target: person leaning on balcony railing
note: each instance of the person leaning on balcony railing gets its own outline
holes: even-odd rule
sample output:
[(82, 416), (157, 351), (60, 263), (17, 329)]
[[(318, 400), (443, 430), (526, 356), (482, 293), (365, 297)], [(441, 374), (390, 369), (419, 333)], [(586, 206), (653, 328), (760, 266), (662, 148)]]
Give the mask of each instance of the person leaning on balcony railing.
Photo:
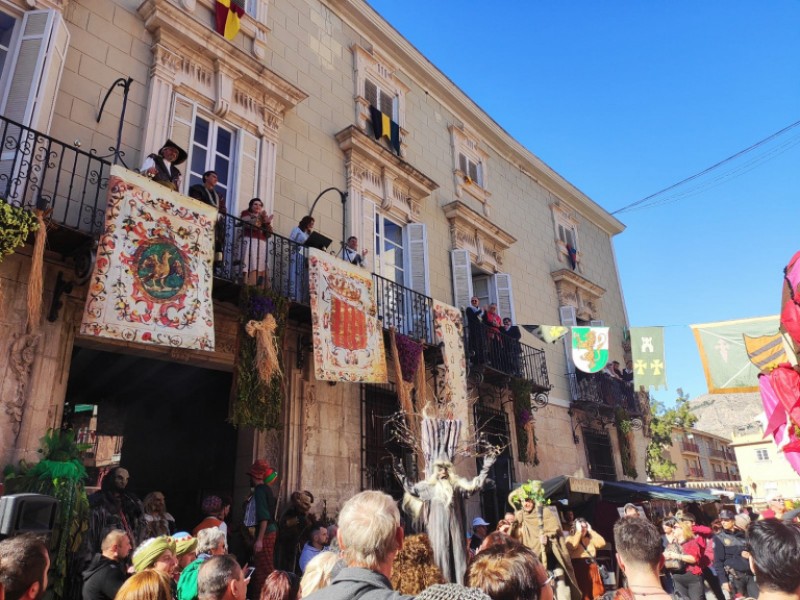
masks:
[(259, 198), (252, 198), (248, 205), (248, 209), (241, 212), (241, 218), (245, 223), (242, 238), (242, 267), (247, 285), (268, 285), (267, 274), (267, 240), (273, 233), (272, 223), (274, 215), (267, 215), (262, 202)]
[(215, 189), (218, 181), (218, 176), (215, 171), (210, 170), (203, 173), (202, 179), (202, 183), (192, 185), (189, 189), (189, 196), (200, 201), (210, 205), (218, 209), (218, 216), (215, 234), (215, 262), (219, 263), (223, 258), (223, 253), (225, 234), (225, 219), (221, 216), (227, 212), (225, 198), (218, 193)]
[(483, 319), (484, 311), (477, 296), (473, 296), (470, 301), (470, 305), (465, 308), (467, 332), (469, 345), (469, 359), (475, 364), (481, 364), (485, 362), (484, 351), (485, 346), (481, 334), (481, 323)]
[(157, 154), (150, 154), (141, 166), (140, 173), (150, 178), (154, 181), (176, 192), (180, 187), (182, 176), (182, 172), (176, 167), (187, 160), (187, 153), (175, 143), (168, 139)]

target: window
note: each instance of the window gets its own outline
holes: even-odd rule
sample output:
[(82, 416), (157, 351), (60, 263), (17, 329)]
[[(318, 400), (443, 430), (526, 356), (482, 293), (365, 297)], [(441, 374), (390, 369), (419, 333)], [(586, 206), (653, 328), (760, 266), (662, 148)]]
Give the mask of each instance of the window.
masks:
[(450, 125), (450, 129), (454, 161), (453, 168), (456, 196), (461, 197), (464, 191), (481, 202), (483, 206), (483, 212), (487, 217), (489, 213), (488, 201), (491, 195), (488, 189), (488, 180), (487, 173), (488, 155), (483, 148), (477, 136), (462, 125)]
[(479, 186), (483, 187), (482, 167), (481, 163), (477, 163), (463, 154), (459, 154), (459, 168), (464, 175), (467, 183), (474, 183)]
[(770, 461), (768, 451), (767, 449), (757, 449), (756, 452), (756, 461), (759, 462), (768, 462)]
[(2, 75), (8, 57), (16, 19), (5, 13), (0, 12), (0, 75)]
[(560, 223), (558, 225), (558, 233), (559, 239), (563, 244), (568, 245), (577, 250), (577, 234), (575, 226), (566, 226)]
[(375, 272), (389, 280), (402, 285), (406, 284), (405, 273), (404, 239), (402, 226), (379, 213), (376, 217), (375, 244)]
[(202, 174), (209, 170), (217, 171), (218, 179), (217, 190), (220, 195), (226, 198), (230, 197), (231, 179), (233, 171), (234, 153), (234, 133), (229, 129), (197, 114), (194, 121), (190, 154), (191, 162), (186, 189), (191, 185), (202, 183)]
[(364, 86), (364, 96), (369, 104), (377, 108), (386, 115), (390, 116), (392, 120), (397, 121), (397, 98), (390, 93), (383, 90), (376, 83), (369, 79), (365, 79)]
[(551, 205), (551, 210), (553, 215), (556, 246), (560, 261), (568, 265), (574, 270), (578, 270), (579, 265), (582, 257), (578, 236), (578, 223), (576, 214), (556, 202)]

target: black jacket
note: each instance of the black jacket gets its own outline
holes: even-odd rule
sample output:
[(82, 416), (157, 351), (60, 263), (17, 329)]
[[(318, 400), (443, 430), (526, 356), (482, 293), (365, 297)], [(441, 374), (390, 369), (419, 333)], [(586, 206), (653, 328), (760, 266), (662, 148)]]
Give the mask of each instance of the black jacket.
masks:
[(82, 594), (83, 600), (113, 600), (117, 592), (124, 582), (126, 577), (123, 564), (105, 557), (101, 554), (96, 554), (88, 567), (83, 573), (83, 590)]
[(410, 599), (413, 597), (402, 595), (392, 589), (391, 584), (382, 574), (363, 568), (343, 568), (328, 586), (317, 591), (308, 596), (308, 600), (403, 600)]
[(714, 564), (717, 575), (721, 583), (728, 583), (728, 577), (724, 569), (726, 566), (740, 572), (752, 574), (749, 567), (749, 561), (740, 555), (745, 550), (746, 542), (745, 533), (739, 530), (730, 533), (724, 530), (714, 536)]

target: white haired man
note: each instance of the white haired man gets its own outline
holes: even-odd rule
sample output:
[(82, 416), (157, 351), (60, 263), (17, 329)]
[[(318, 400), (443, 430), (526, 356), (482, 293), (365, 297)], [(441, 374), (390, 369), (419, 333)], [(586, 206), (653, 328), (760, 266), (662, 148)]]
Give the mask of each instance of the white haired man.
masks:
[(376, 491), (364, 491), (353, 497), (344, 504), (339, 516), (338, 540), (346, 566), (332, 581), (330, 585), (308, 596), (308, 600), (348, 600), (355, 597), (364, 600), (403, 600), (411, 597), (402, 595), (392, 590), (390, 580), (394, 557), (402, 547), (404, 535), (400, 522), (400, 514), (394, 500), (386, 494)]

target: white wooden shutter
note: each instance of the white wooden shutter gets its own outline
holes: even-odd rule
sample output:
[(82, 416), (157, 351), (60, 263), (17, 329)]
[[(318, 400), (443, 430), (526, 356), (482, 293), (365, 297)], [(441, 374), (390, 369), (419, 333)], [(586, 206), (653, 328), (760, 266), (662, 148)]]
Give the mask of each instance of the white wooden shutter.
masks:
[(24, 13), (21, 26), (21, 31), (10, 59), (8, 85), (3, 96), (1, 113), (9, 119), (20, 122), (44, 133), (48, 133), (69, 42), (69, 33), (59, 11), (53, 10), (37, 10)]
[(362, 195), (361, 199), (362, 209), (362, 225), (361, 232), (359, 236), (359, 248), (369, 250), (365, 259), (365, 265), (369, 270), (369, 265), (372, 264), (372, 272), (379, 272), (378, 269), (375, 241), (376, 237), (376, 203)]
[[(573, 327), (577, 325), (576, 310), (574, 306), (563, 306), (559, 308), (561, 323), (565, 327)], [(571, 332), (563, 338), (568, 373), (575, 373), (575, 366), (572, 357), (572, 353)]]
[(454, 295), (453, 298), (453, 303), (457, 308), (462, 309), (469, 306), (471, 298), (473, 294), (472, 288), (471, 265), (470, 256), (468, 250), (451, 250), (451, 259), (453, 286)]
[[(259, 191), (260, 139), (248, 132), (241, 130), (238, 135), (238, 150), (235, 159), (235, 170), (238, 174), (237, 197), (237, 207), (227, 206), (230, 213), (238, 215), (249, 203), (252, 198), (258, 197)], [(262, 203), (266, 205), (266, 201), (262, 199)]]
[(422, 223), (410, 223), (404, 228), (406, 239), (406, 246), (408, 250), (408, 267), (406, 271), (406, 286), (422, 294), (430, 295), (430, 287), (428, 269), (427, 236), (426, 225)]
[(511, 275), (506, 273), (497, 273), (494, 277), (494, 283), (496, 290), (496, 295), (499, 315), (503, 318), (511, 318), (512, 324), (516, 325), (515, 313), (512, 289)]

